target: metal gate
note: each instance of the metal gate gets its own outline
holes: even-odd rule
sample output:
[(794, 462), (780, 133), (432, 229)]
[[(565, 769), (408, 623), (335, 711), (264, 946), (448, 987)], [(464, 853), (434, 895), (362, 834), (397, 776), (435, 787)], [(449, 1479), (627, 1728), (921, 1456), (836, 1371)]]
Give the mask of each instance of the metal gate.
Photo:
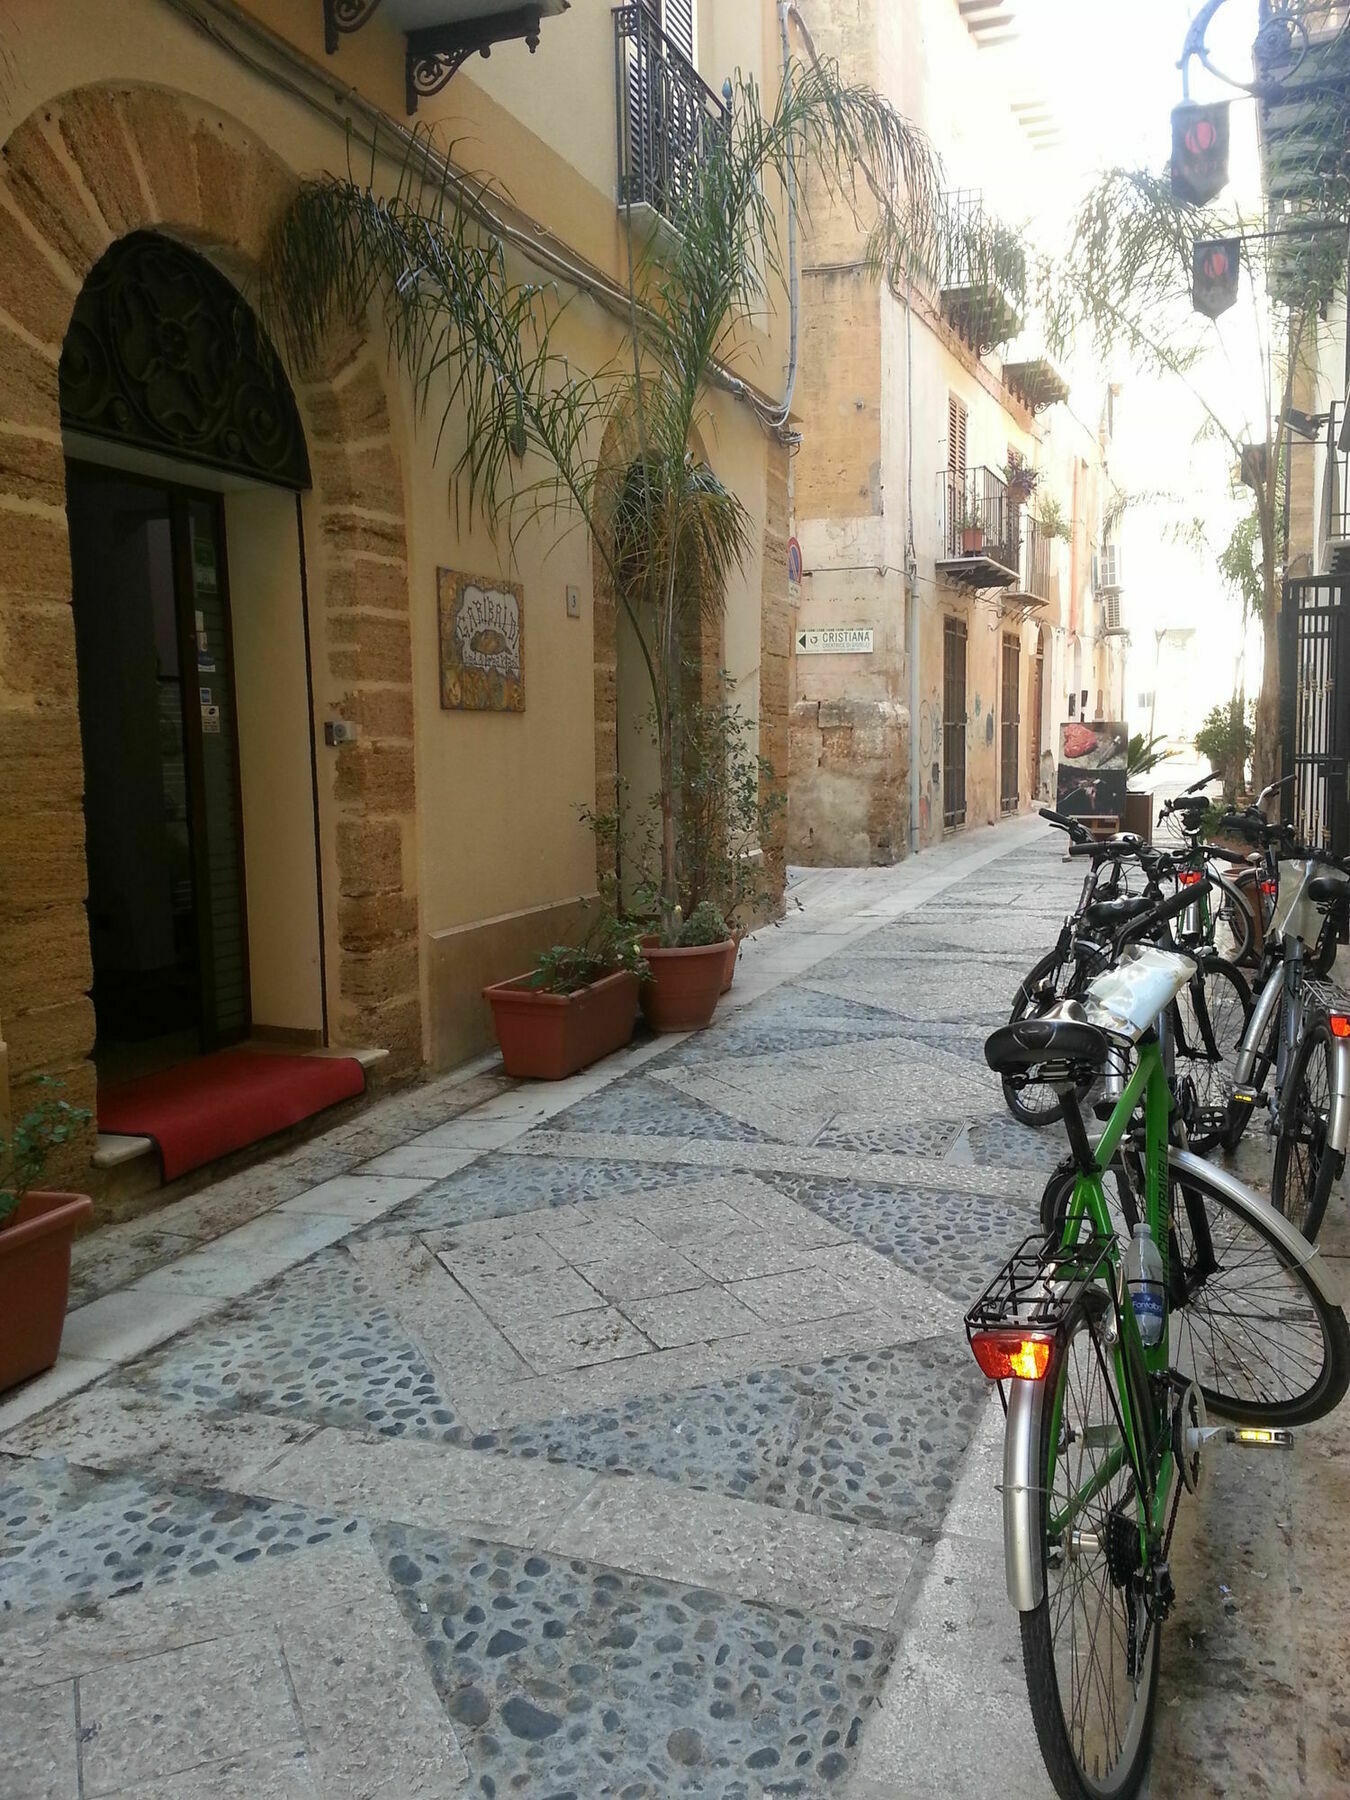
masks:
[(1016, 637), (1006, 636), (1002, 639), (1001, 698), (1001, 754), (1000, 809), (1005, 814), (1016, 812), (1019, 807), (1020, 711), (1020, 642)]
[(1350, 578), (1327, 576), (1285, 583), (1280, 624), (1281, 652), (1281, 693), (1282, 815), (1309, 842), (1343, 855), (1350, 854)]
[(944, 623), (944, 660), (943, 746), (944, 828), (951, 829), (963, 826), (966, 817), (967, 683), (967, 631), (964, 621), (948, 617)]

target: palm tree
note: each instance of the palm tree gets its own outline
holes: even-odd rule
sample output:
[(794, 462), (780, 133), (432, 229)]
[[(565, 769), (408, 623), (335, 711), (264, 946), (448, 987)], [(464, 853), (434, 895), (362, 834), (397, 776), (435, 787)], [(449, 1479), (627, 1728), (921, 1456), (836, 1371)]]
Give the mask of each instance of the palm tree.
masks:
[(593, 374), (575, 370), (558, 348), (558, 327), (570, 300), (555, 286), (519, 280), (484, 190), (465, 186), (423, 136), (401, 160), (392, 192), (382, 190), (376, 152), (364, 177), (325, 175), (305, 184), (276, 228), (263, 261), (263, 308), (294, 361), (304, 366), (335, 322), (383, 318), (391, 353), (410, 379), (421, 407), (440, 409), (438, 441), (454, 440), (453, 498), (514, 543), (524, 526), (541, 518), (579, 520), (589, 534), (603, 577), (633, 627), (651, 686), (660, 775), (660, 885), (663, 934), (669, 936), (677, 906), (678, 758), (682, 628), (696, 612), (719, 618), (729, 578), (750, 553), (749, 515), (740, 499), (694, 451), (714, 386), (732, 387), (759, 405), (768, 430), (782, 425), (732, 372), (745, 340), (788, 290), (777, 198), (810, 170), (819, 175), (829, 201), (868, 215), (868, 261), (891, 272), (930, 239), (938, 182), (936, 164), (921, 134), (873, 89), (844, 85), (834, 64), (793, 66), (768, 112), (753, 81), (739, 80), (726, 120), (667, 203), (669, 229), (644, 250), (628, 214), (627, 332), (617, 360)]

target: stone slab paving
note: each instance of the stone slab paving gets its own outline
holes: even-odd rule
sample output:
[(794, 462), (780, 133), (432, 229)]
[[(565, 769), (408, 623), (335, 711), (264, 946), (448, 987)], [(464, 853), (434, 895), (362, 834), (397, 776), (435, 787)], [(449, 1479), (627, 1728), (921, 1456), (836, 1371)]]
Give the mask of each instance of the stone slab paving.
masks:
[(1078, 886), (1038, 824), (1020, 821), (955, 842), (899, 870), (804, 875), (786, 924), (748, 943), (732, 996), (706, 1034), (646, 1043), (556, 1088), (513, 1088), (489, 1072), (416, 1090), (277, 1161), (81, 1246), (77, 1308), (58, 1370), (0, 1407), (0, 1791), (3, 1800), (257, 1796), (714, 1797), (1043, 1792), (998, 1558), (998, 1419), (964, 1345), (960, 1311), (1035, 1217), (1036, 1196), (1060, 1149), (1008, 1120), (979, 1046)]

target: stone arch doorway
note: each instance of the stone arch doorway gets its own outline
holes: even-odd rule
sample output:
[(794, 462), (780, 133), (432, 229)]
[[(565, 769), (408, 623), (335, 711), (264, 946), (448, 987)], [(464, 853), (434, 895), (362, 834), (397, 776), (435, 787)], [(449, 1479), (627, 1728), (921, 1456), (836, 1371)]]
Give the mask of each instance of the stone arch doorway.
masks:
[[(249, 131), (195, 99), (154, 88), (100, 85), (70, 92), (33, 113), (6, 141), (0, 166), (0, 842), (10, 875), (0, 892), (0, 1030), (17, 1107), (21, 1085), (41, 1073), (60, 1077), (72, 1102), (94, 1107), (92, 968), (87, 921), (83, 778), (65, 460), (61, 434), (58, 366), (77, 298), (108, 246), (136, 231), (152, 231), (194, 247), (243, 287), (256, 268), (268, 232), (294, 190), (294, 178)], [(314, 475), (303, 504), (315, 725), (340, 717), (359, 727), (359, 742), (319, 754), (317, 776), (328, 1026), (333, 1043), (386, 1047), (396, 1068), (414, 1066), (422, 1056), (408, 554), (402, 476), (378, 359), (360, 336), (343, 336), (294, 387)]]
[(138, 231), (116, 240), (93, 267), (74, 306), (59, 366), (84, 781), (84, 814), (96, 1059), (104, 1085), (241, 1041), (256, 1030), (300, 1044), (327, 1041), (313, 730), (300, 495), (312, 486), (305, 434), (285, 371), (240, 292), (201, 254), (158, 232)]

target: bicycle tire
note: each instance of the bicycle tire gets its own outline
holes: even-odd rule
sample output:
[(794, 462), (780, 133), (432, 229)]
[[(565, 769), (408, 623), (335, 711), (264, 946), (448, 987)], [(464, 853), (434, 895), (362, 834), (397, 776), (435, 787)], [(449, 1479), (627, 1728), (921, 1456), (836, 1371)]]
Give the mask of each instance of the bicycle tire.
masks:
[(1245, 966), (1251, 961), (1254, 930), (1250, 906), (1238, 885), (1212, 868), (1209, 872), (1219, 891), (1219, 904), (1211, 909), (1211, 941), (1218, 952), (1228, 961), (1238, 966)]
[[(1063, 1104), (1046, 1083), (1029, 1083), (1018, 1088), (1005, 1077), (1000, 1081), (1005, 1103), (1012, 1116), (1022, 1124), (1038, 1129), (1060, 1122), (1063, 1118)], [(1058, 948), (1042, 957), (1024, 979), (1014, 999), (1008, 1023), (1014, 1023), (1027, 1016), (1033, 1005), (1037, 990), (1052, 976), (1058, 996), (1067, 961)]]
[[(1102, 1433), (1118, 1429), (1113, 1412), (1119, 1392), (1109, 1351), (1104, 1355), (1088, 1307), (1081, 1301), (1067, 1328), (1066, 1341), (1047, 1377), (1041, 1412), (1040, 1469), (1045, 1473), (1046, 1499), (1040, 1510), (1042, 1597), (1036, 1609), (1019, 1614), (1028, 1697), (1043, 1761), (1060, 1800), (1132, 1800), (1142, 1785), (1149, 1762), (1158, 1689), (1161, 1625), (1152, 1620), (1137, 1681), (1128, 1669), (1129, 1608), (1135, 1607), (1136, 1626), (1144, 1603), (1111, 1577), (1105, 1546), (1111, 1512), (1123, 1507), (1137, 1538), (1139, 1503), (1129, 1462), (1108, 1480), (1077, 1517), (1088, 1521), (1096, 1548), (1070, 1549), (1051, 1537), (1052, 1504), (1061, 1470), (1077, 1455), (1075, 1481), (1080, 1485), (1084, 1459), (1102, 1451)], [(1092, 1425), (1094, 1370), (1096, 1383), (1113, 1402)], [(1125, 1730), (1117, 1730), (1116, 1689), (1130, 1702)], [(1050, 1466), (1051, 1428), (1058, 1417), (1062, 1431), (1053, 1475)], [(1111, 1762), (1104, 1778), (1094, 1749), (1099, 1738)], [(1074, 1356), (1085, 1332), (1091, 1357)], [(1071, 1587), (1075, 1565), (1085, 1570), (1076, 1590)], [(1086, 1626), (1095, 1601), (1096, 1621), (1090, 1637)], [(1066, 1418), (1077, 1407), (1067, 1439), (1063, 1435)], [(1104, 1619), (1107, 1641), (1104, 1657), (1099, 1642)], [(1074, 1673), (1082, 1674), (1081, 1690), (1073, 1692)], [(1086, 1668), (1079, 1671), (1086, 1641)], [(1071, 1686), (1066, 1705), (1066, 1672)]]
[[(1172, 1152), (1172, 1229), (1169, 1241), (1173, 1285), (1174, 1297), (1183, 1274), (1188, 1292), (1172, 1301), (1173, 1366), (1198, 1383), (1209, 1410), (1236, 1423), (1261, 1427), (1306, 1425), (1332, 1411), (1350, 1387), (1350, 1327), (1341, 1308), (1325, 1298), (1297, 1252), (1280, 1233), (1288, 1229), (1272, 1207), (1187, 1152)], [(1191, 1215), (1191, 1204), (1202, 1207), (1213, 1270), (1204, 1271)], [(1233, 1304), (1240, 1294), (1238, 1275), (1244, 1275), (1250, 1296), (1246, 1310)]]
[(1316, 944), (1307, 954), (1307, 965), (1317, 977), (1326, 978), (1334, 966), (1340, 945), (1335, 912), (1329, 912), (1323, 919)]
[[(1227, 1107), (1238, 1052), (1252, 1011), (1251, 989), (1241, 971), (1225, 959), (1213, 954), (1199, 961), (1197, 974), (1174, 1002), (1184, 1026), (1188, 1055), (1177, 1054), (1176, 1076), (1191, 1075), (1200, 1107), (1216, 1111)], [(1219, 1058), (1217, 1062), (1209, 1060), (1199, 1022), (1194, 992), (1197, 982), (1203, 994)], [(1207, 1146), (1217, 1140), (1217, 1135), (1203, 1140)]]
[[(1334, 1054), (1334, 1041), (1325, 1021), (1317, 1019), (1304, 1034), (1285, 1082), (1272, 1171), (1271, 1202), (1310, 1242), (1314, 1241), (1322, 1223), (1329, 1197), (1344, 1168), (1345, 1156), (1326, 1145), (1327, 1116), (1322, 1110), (1322, 1098), (1330, 1103), (1330, 1061)], [(1324, 1079), (1319, 1093), (1318, 1070)]]

